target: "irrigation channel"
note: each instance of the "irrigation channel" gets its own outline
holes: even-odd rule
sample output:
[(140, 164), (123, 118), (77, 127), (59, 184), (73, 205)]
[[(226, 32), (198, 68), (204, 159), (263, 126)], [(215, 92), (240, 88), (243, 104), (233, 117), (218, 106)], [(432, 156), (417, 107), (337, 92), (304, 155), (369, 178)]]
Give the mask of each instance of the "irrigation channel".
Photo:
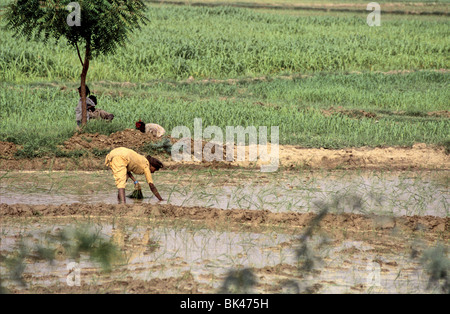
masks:
[[(135, 293), (139, 292), (186, 293), (244, 292), (267, 293), (404, 293), (441, 292), (439, 281), (431, 286), (427, 258), (431, 249), (448, 248), (449, 234), (449, 193), (447, 172), (315, 171), (289, 171), (270, 174), (246, 170), (204, 170), (186, 171), (174, 170), (154, 174), (155, 183), (165, 201), (159, 204), (143, 184), (145, 199), (140, 201), (127, 200), (128, 205), (117, 205), (117, 192), (110, 172), (4, 172), (0, 174), (1, 283), (6, 290), (15, 293), (40, 292), (100, 292)], [(232, 276), (245, 276), (245, 270), (249, 271), (247, 286), (236, 286)], [(325, 209), (327, 214), (314, 228), (314, 218)], [(88, 246), (93, 251), (79, 245), (91, 239)], [(109, 253), (102, 257), (98, 248)], [(133, 186), (129, 184), (127, 195), (131, 194)], [(77, 272), (67, 267), (74, 265)]]

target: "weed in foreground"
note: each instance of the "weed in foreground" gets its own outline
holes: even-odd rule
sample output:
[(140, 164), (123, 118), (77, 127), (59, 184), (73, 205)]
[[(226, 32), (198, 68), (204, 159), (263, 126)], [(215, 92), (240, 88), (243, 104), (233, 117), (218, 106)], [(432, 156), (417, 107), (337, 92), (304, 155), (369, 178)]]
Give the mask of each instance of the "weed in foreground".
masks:
[(219, 293), (226, 293), (243, 294), (251, 292), (251, 290), (256, 284), (256, 277), (251, 269), (247, 268), (243, 268), (245, 269), (231, 270), (229, 271), (224, 281)]
[(429, 279), (427, 289), (437, 289), (446, 294), (450, 294), (450, 260), (448, 256), (448, 248), (442, 244), (439, 244), (436, 246), (425, 250), (420, 258), (421, 263), (425, 268), (429, 276)]
[(58, 238), (70, 257), (76, 259), (80, 258), (80, 254), (85, 253), (89, 254), (91, 260), (100, 264), (104, 271), (110, 271), (114, 262), (120, 258), (120, 253), (118, 248), (113, 244), (107, 241), (100, 232), (100, 230), (92, 230), (89, 225), (80, 227), (64, 229), (60, 233)]
[(319, 228), (320, 221), (324, 218), (324, 216), (328, 213), (329, 209), (328, 205), (320, 204), (316, 204), (322, 208), (317, 215), (313, 218), (310, 224), (300, 238), (300, 247), (296, 250), (296, 254), (299, 264), (299, 271), (309, 273), (315, 268), (316, 264), (320, 261), (320, 257), (316, 255), (311, 247), (310, 241), (312, 237), (315, 230)]
[[(112, 266), (122, 258), (120, 250), (100, 233), (100, 230), (93, 230), (90, 225), (66, 228), (62, 230), (56, 235), (47, 234), (36, 244), (28, 244), (22, 238), (15, 250), (2, 258), (2, 264), (5, 265), (9, 275), (1, 279), (9, 279), (18, 282), (21, 286), (26, 286), (26, 282), (22, 276), (27, 266), (27, 260), (43, 260), (49, 262), (53, 266), (53, 261), (62, 255), (70, 259), (79, 260), (81, 255), (88, 256), (90, 260), (100, 265), (103, 271), (108, 272), (112, 270)], [(0, 287), (1, 291), (7, 291)]]

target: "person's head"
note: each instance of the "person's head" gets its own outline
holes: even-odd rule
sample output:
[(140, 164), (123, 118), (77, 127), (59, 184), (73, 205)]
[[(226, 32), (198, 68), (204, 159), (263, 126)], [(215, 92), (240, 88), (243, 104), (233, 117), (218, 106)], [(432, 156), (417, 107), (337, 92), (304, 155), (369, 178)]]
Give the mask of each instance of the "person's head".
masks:
[[(90, 91), (87, 85), (85, 85), (86, 92), (86, 96), (89, 96), (90, 95)], [(81, 87), (82, 86), (78, 87), (78, 91), (81, 98)]]
[(154, 172), (159, 170), (159, 169), (164, 167), (163, 163), (157, 159), (149, 155), (146, 156), (146, 157), (149, 162), (150, 166), (150, 169), (151, 173), (155, 173)]
[(139, 130), (143, 133), (145, 133), (145, 123), (141, 120), (139, 120), (139, 121), (135, 123), (137, 131), (138, 130)]
[(97, 97), (94, 95), (90, 95), (89, 97), (93, 102), (96, 106), (97, 104)]

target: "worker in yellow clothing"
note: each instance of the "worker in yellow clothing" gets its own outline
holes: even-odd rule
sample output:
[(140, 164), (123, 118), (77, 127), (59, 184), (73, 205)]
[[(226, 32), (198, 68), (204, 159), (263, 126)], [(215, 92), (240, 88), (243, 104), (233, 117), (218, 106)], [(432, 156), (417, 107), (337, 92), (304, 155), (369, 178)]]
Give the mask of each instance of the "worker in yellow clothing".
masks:
[(132, 174), (132, 173), (139, 174), (144, 174), (151, 190), (153, 194), (157, 197), (159, 201), (163, 200), (159, 194), (153, 182), (151, 173), (153, 173), (163, 167), (163, 164), (157, 159), (150, 156), (143, 156), (130, 149), (123, 147), (113, 149), (106, 157), (104, 164), (112, 170), (116, 185), (118, 189), (118, 199), (119, 203), (126, 203), (125, 198), (125, 188), (127, 179), (130, 178), (134, 181), (135, 185), (139, 184)]

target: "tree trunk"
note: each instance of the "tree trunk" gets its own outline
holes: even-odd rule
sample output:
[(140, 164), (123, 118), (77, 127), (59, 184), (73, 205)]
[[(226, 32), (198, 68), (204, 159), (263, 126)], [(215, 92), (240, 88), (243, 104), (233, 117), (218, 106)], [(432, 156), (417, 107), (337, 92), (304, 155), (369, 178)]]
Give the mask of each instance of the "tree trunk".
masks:
[(90, 46), (90, 42), (87, 42), (86, 45), (85, 57), (82, 70), (81, 77), (81, 85), (80, 83), (81, 89), (82, 111), (82, 120), (81, 122), (84, 126), (87, 122), (87, 111), (86, 96), (87, 98), (86, 91), (86, 81), (87, 73), (89, 68)]

